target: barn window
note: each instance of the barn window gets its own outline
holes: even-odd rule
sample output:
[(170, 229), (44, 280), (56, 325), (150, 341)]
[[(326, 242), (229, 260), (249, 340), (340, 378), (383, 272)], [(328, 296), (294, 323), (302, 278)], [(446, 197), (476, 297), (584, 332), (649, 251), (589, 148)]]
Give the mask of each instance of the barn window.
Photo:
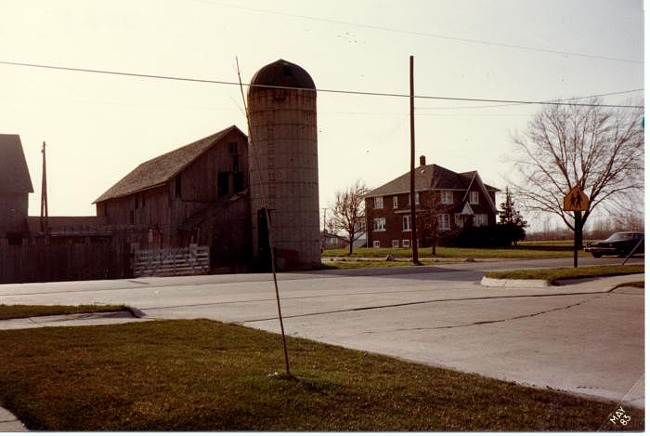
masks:
[(219, 172), (218, 175), (218, 184), (217, 188), (218, 192), (218, 197), (221, 197), (229, 193), (229, 173), (227, 172)]
[(244, 188), (244, 178), (243, 173), (239, 172), (235, 172), (233, 175), (233, 191), (235, 192), (239, 192), (243, 190)]
[(176, 177), (175, 182), (175, 191), (176, 197), (181, 197), (182, 191), (182, 186), (181, 179), (180, 175)]
[(236, 155), (238, 154), (238, 143), (234, 142), (230, 142), (228, 146), (229, 150), (230, 153)]

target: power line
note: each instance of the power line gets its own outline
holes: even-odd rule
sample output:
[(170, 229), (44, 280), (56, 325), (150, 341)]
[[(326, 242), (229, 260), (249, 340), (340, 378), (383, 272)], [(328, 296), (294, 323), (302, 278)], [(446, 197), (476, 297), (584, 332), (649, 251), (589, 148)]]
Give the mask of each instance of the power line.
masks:
[[(620, 95), (645, 91), (644, 88), (640, 88), (631, 90), (603, 93), (577, 97), (552, 100), (546, 101), (550, 104), (555, 104), (558, 102), (562, 102), (579, 100), (609, 96)], [(474, 109), (497, 108), (517, 106), (521, 103), (509, 103), (507, 104), (499, 104), (475, 106), (457, 106), (435, 107), (418, 107), (418, 110), (443, 110), (466, 109)]]
[[(239, 82), (171, 76), (103, 70), (83, 68), (56, 66), (52, 65), (17, 62), (0, 60), (0, 64), (6, 65), (55, 70), (131, 77), (177, 81), (234, 86), (240, 86)], [(478, 98), (460, 97), (416, 95), (415, 98), (425, 100), (457, 101), (466, 102), (499, 103), (537, 105), (550, 105), (596, 107), (641, 109), (645, 106), (633, 105), (618, 105), (604, 104), (552, 101), (519, 100)], [(315, 89), (320, 93), (326, 93), (365, 96), (409, 98), (408, 94), (363, 91), (327, 89)], [(253, 84), (243, 84), (248, 87), (255, 87), (268, 89), (305, 90), (302, 88)]]
[(237, 9), (263, 13), (290, 17), (335, 24), (403, 34), (440, 39), (466, 43), (485, 45), (513, 49), (546, 53), (557, 55), (574, 56), (611, 61), (630, 63), (643, 64), (643, 60), (621, 58), (590, 54), (586, 53), (557, 50), (491, 41), (438, 34), (425, 32), (420, 32), (352, 22), (288, 13), (274, 11), (265, 9), (261, 9), (226, 3), (203, 0), (194, 0), (203, 3)]

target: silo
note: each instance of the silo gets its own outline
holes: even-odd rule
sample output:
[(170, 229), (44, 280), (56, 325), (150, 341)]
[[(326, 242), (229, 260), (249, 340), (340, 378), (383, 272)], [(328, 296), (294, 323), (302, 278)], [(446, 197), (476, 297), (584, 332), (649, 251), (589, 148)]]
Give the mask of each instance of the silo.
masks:
[(264, 206), (269, 208), (273, 241), (275, 248), (278, 268), (283, 270), (308, 269), (320, 265), (320, 241), (316, 101), (316, 90), (313, 80), (302, 67), (283, 60), (279, 60), (262, 68), (253, 77), (248, 94), (248, 108), (250, 120), (250, 139), (249, 161), (251, 208), (253, 228), (253, 249), (258, 265), (270, 266), (270, 253), (266, 240), (266, 224)]

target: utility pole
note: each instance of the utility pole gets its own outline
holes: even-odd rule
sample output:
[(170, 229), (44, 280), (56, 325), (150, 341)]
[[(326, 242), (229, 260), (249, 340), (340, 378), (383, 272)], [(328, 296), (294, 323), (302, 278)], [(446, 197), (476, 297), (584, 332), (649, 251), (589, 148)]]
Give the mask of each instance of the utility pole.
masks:
[(415, 131), (414, 108), (414, 58), (411, 54), (410, 59), (410, 194), (411, 216), (411, 234), (412, 260), (414, 265), (419, 265), (416, 220), (415, 189)]
[(42, 180), (41, 197), (40, 230), (46, 237), (46, 239), (49, 234), (48, 211), (47, 188), (47, 181), (46, 158), (46, 145), (45, 140), (42, 145)]
[(326, 231), (326, 212), (327, 208), (322, 208), (323, 212), (323, 229), (322, 244), (322, 248), (321, 253), (324, 249), (325, 251), (325, 245), (327, 240)]

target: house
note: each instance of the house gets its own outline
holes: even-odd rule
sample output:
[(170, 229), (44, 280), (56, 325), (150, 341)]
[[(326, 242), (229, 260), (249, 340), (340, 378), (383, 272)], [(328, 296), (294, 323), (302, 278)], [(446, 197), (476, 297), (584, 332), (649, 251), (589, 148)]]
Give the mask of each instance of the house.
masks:
[(138, 241), (139, 248), (185, 247), (191, 244), (207, 245), (211, 247), (211, 261), (248, 262), (250, 255), (250, 215), (248, 155), (248, 143), (246, 135), (234, 125), (212, 135), (142, 163), (95, 200), (97, 214), (108, 226), (128, 225), (146, 229), (145, 237)]
[[(450, 244), (455, 235), (467, 225), (480, 226), (496, 224), (497, 209), (495, 205), (495, 195), (499, 190), (483, 183), (478, 171), (458, 173), (434, 164), (427, 166), (425, 156), (420, 156), (420, 166), (415, 169), (415, 201), (416, 205), (418, 240), (419, 246), (431, 246), (435, 237), (439, 245)], [(374, 247), (411, 247), (410, 171), (369, 192), (365, 198), (368, 235), (368, 241)]]
[(20, 245), (28, 235), (27, 219), (28, 209), (28, 194), (34, 192), (30, 176), (19, 135), (11, 134), (0, 134), (0, 244)]

